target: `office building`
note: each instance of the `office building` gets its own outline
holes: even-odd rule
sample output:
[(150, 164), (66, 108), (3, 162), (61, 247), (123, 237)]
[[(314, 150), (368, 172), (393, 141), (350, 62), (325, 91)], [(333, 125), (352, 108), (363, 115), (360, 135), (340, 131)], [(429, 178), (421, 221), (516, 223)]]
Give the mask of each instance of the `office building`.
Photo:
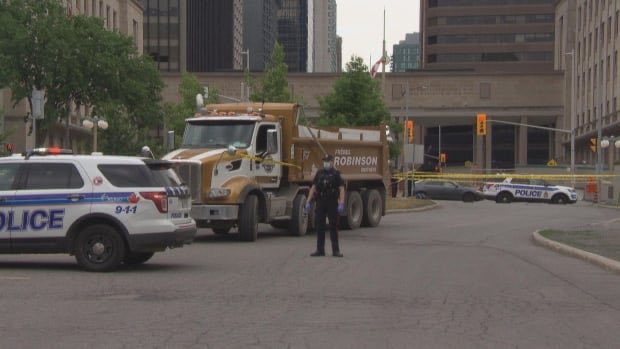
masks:
[(283, 0), (282, 6), (278, 11), (278, 41), (282, 44), (285, 55), (285, 62), (288, 66), (289, 72), (312, 72), (314, 67), (314, 55), (313, 51), (314, 45), (314, 21), (313, 17), (314, 11), (314, 0)]
[(314, 13), (313, 17), (314, 25), (313, 24), (314, 31), (313, 48), (312, 52), (314, 56), (313, 61), (314, 63), (313, 72), (337, 72), (336, 42), (337, 36), (336, 32), (337, 22), (337, 7), (335, 0), (314, 0)]
[(224, 1), (218, 0), (187, 0), (187, 72), (206, 72), (238, 70), (242, 69), (243, 33), (243, 0)]
[[(564, 128), (575, 130), (575, 154), (577, 164), (597, 164), (601, 155), (601, 165), (610, 166), (620, 158), (620, 149), (615, 147), (615, 141), (620, 139), (620, 124), (618, 99), (620, 95), (620, 81), (618, 71), (618, 52), (620, 48), (620, 0), (559, 0), (556, 5), (556, 27), (557, 39), (555, 45), (555, 68), (565, 72), (564, 98), (565, 99)], [(562, 138), (566, 155), (570, 153), (570, 138), (568, 134)], [(601, 138), (611, 138), (610, 144), (606, 150), (600, 147)]]
[(393, 45), (393, 50), (391, 62), (391, 68), (392, 72), (404, 72), (419, 69), (420, 55), (421, 52), (420, 47), (419, 33), (407, 33), (405, 40), (401, 40), (398, 44)]
[(270, 61), (274, 45), (277, 40), (278, 32), (277, 28), (278, 20), (277, 14), (279, 9), (282, 4), (282, 0), (252, 0), (250, 1), (245, 1), (243, 5), (243, 50), (249, 53), (250, 60), (249, 65), (250, 71), (263, 71)]
[(421, 0), (421, 7), (422, 65), (423, 69), (468, 69), (490, 71), (521, 72), (553, 71), (554, 23), (554, 0)]
[(144, 52), (150, 55), (157, 65), (160, 71), (180, 71), (181, 67), (181, 35), (182, 31), (181, 14), (182, 16), (181, 0), (140, 0), (144, 9)]

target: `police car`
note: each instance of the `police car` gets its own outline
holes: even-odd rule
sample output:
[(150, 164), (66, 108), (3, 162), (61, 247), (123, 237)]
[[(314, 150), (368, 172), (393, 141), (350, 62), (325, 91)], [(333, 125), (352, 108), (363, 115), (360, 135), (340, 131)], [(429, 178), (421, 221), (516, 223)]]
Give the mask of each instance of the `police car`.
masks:
[(155, 252), (191, 243), (196, 233), (196, 223), (190, 216), (191, 199), (188, 190), (181, 182), (172, 168), (171, 162), (134, 157), (107, 156), (97, 153), (90, 155), (70, 155), (71, 151), (55, 148), (39, 148), (24, 154), (0, 158), (0, 253), (66, 253), (74, 255), (79, 265), (90, 271), (110, 271), (124, 264), (140, 264), (151, 258)]
[(483, 187), (483, 194), (486, 199), (494, 200), (498, 203), (509, 203), (514, 201), (537, 202), (548, 202), (558, 204), (575, 203), (577, 200), (577, 194), (574, 188), (564, 186), (550, 185), (543, 180), (535, 179), (520, 179), (507, 178), (503, 182), (495, 183), (486, 183)]

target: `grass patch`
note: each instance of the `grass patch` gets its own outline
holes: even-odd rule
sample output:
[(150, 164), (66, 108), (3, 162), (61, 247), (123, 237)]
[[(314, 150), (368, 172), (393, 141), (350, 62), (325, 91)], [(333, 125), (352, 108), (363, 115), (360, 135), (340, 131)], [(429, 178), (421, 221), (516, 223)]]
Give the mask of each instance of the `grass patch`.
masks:
[(403, 197), (391, 198), (391, 197), (387, 199), (386, 206), (388, 210), (401, 209), (410, 209), (426, 207), (434, 204), (433, 200), (421, 200), (410, 197), (409, 198)]
[(544, 237), (573, 247), (609, 258), (620, 261), (620, 233), (617, 231), (592, 231), (588, 230), (572, 231), (550, 230), (543, 230), (538, 233)]

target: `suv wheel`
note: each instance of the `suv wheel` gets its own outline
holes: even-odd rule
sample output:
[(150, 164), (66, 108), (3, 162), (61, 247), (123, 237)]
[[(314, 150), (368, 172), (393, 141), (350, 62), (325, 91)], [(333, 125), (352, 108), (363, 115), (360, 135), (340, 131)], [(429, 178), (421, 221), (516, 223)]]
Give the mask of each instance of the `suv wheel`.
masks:
[(126, 246), (124, 241), (115, 229), (107, 225), (99, 224), (88, 226), (78, 235), (75, 246), (75, 257), (79, 265), (89, 271), (101, 272), (114, 270), (119, 267), (125, 257)]
[(502, 192), (498, 194), (496, 198), (496, 203), (511, 203), (512, 201), (512, 195), (506, 192)]

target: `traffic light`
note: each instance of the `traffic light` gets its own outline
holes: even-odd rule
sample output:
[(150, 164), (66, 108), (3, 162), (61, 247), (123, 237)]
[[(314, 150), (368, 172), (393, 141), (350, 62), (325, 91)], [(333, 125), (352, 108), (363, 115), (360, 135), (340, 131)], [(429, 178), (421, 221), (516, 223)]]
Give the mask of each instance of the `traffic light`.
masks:
[(7, 152), (12, 153), (13, 153), (13, 150), (14, 148), (12, 143), (8, 143), (7, 142), (6, 147)]
[(596, 153), (597, 151), (597, 138), (591, 138), (590, 141), (590, 148), (593, 153)]
[(406, 124), (407, 133), (408, 137), (408, 142), (409, 144), (413, 144), (414, 140), (414, 122), (410, 120), (408, 120)]
[(482, 113), (478, 113), (480, 114), (477, 114), (477, 126), (476, 128), (478, 137), (479, 136), (483, 136), (487, 134), (486, 118), (486, 114)]

